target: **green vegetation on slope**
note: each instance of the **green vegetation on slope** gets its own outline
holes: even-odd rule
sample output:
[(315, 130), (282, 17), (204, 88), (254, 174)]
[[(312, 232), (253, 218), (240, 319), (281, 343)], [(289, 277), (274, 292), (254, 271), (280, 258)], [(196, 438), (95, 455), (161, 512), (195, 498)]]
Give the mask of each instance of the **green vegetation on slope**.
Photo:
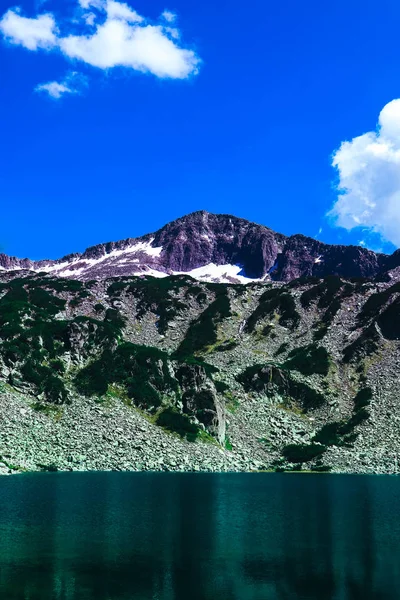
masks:
[(217, 288), (217, 294), (216, 298), (200, 315), (196, 320), (191, 323), (185, 337), (176, 352), (176, 356), (191, 356), (199, 352), (216, 343), (218, 338), (218, 324), (226, 318), (231, 317), (231, 306), (226, 287), (221, 288)]
[(246, 391), (254, 391), (258, 393), (263, 393), (270, 397), (281, 396), (290, 402), (293, 402), (306, 412), (321, 407), (325, 402), (325, 396), (304, 382), (298, 381), (292, 376), (288, 370), (272, 365), (264, 365), (258, 364), (247, 368), (237, 376), (237, 380), (241, 383)]
[[(285, 288), (271, 288), (262, 294), (259, 300), (259, 305), (246, 321), (245, 332), (252, 333), (259, 322), (266, 318), (273, 318), (276, 313), (279, 317), (279, 325), (293, 329), (297, 327), (300, 320), (300, 316), (296, 309), (295, 301), (289, 291)], [(264, 333), (269, 332), (268, 327)]]
[(282, 451), (283, 458), (289, 462), (294, 463), (301, 463), (308, 462), (320, 457), (330, 446), (342, 446), (351, 447), (357, 438), (357, 433), (354, 431), (356, 427), (367, 421), (370, 415), (365, 407), (369, 405), (372, 398), (372, 392), (371, 388), (363, 388), (357, 394), (354, 400), (354, 408), (352, 416), (344, 421), (328, 423), (318, 430), (312, 440), (309, 444), (291, 444), (284, 447)]
[(65, 310), (66, 301), (48, 290), (67, 291), (82, 294), (82, 282), (59, 281), (23, 278), (1, 285), (1, 290), (6, 292), (0, 299), (0, 353), (6, 366), (10, 369), (10, 384), (19, 385), (19, 378), (13, 373), (17, 368), (26, 382), (34, 386), (36, 395), (43, 395), (47, 401), (60, 404), (68, 401), (68, 393), (64, 380), (59, 376), (64, 373), (65, 369), (59, 357), (66, 353), (75, 351), (70, 341), (78, 334), (85, 336), (85, 348), (101, 348), (103, 344), (108, 344), (120, 337), (124, 321), (116, 312), (110, 309), (105, 313), (104, 322), (81, 316), (69, 320), (57, 317)]
[(86, 395), (104, 395), (107, 391), (109, 384), (116, 383), (124, 385), (128, 395), (137, 406), (151, 410), (158, 408), (162, 403), (163, 397), (177, 392), (177, 383), (170, 375), (168, 365), (169, 358), (168, 354), (156, 348), (138, 345), (126, 342), (118, 346), (114, 353), (106, 348), (101, 357), (79, 371), (75, 378), (75, 384), (79, 392)]
[(126, 278), (116, 281), (109, 286), (107, 292), (110, 297), (114, 297), (118, 296), (123, 292), (138, 299), (137, 309), (138, 311), (137, 316), (140, 320), (147, 312), (152, 312), (158, 316), (158, 329), (160, 334), (165, 334), (168, 328), (168, 323), (188, 307), (175, 295), (183, 288), (191, 284), (193, 280), (186, 276), (171, 276), (166, 278), (154, 278), (150, 277), (142, 278)]
[(327, 376), (330, 364), (328, 351), (324, 347), (311, 344), (307, 346), (296, 348), (289, 353), (288, 358), (283, 365), (289, 369), (293, 369), (298, 371), (305, 375), (319, 374)]
[(314, 339), (319, 340), (323, 339), (327, 332), (335, 317), (341, 308), (344, 299), (351, 296), (355, 291), (362, 291), (364, 282), (364, 279), (351, 280), (351, 282), (345, 282), (340, 277), (332, 275), (325, 278), (316, 285), (303, 292), (300, 299), (303, 308), (307, 309), (313, 304), (324, 311), (319, 321), (314, 326)]

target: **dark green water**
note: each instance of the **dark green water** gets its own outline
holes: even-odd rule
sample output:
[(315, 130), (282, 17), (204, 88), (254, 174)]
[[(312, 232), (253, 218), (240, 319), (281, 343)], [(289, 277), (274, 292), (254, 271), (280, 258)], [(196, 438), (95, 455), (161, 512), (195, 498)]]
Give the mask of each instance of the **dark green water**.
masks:
[(41, 474), (0, 478), (0, 599), (55, 600), (340, 600), (348, 599), (400, 599), (400, 477), (261, 474), (257, 475), (177, 474), (73, 473), (67, 474)]

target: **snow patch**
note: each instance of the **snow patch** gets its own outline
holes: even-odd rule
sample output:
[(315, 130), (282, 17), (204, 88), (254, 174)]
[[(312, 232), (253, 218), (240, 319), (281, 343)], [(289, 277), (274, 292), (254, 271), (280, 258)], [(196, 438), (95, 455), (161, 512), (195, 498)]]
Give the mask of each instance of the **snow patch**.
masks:
[(50, 273), (54, 271), (58, 271), (63, 269), (69, 266), (74, 263), (67, 262), (63, 262), (65, 263), (60, 263), (52, 265), (43, 266), (39, 268), (33, 268), (32, 270), (36, 272), (43, 272)]
[(200, 236), (201, 238), (206, 240), (210, 242), (212, 241), (212, 238), (207, 234), (201, 234)]
[(261, 281), (261, 279), (252, 279), (240, 274), (242, 271), (242, 266), (238, 265), (224, 264), (226, 265), (217, 265), (213, 263), (210, 263), (204, 266), (194, 269), (188, 272), (173, 272), (174, 275), (188, 275), (198, 280), (203, 281), (211, 282), (232, 283), (232, 279), (243, 284)]
[[(116, 249), (96, 259), (84, 258), (81, 256), (72, 261), (66, 261), (49, 265), (30, 269), (36, 272), (54, 273), (62, 277), (69, 277), (79, 275), (94, 266), (107, 261), (116, 262), (117, 267), (119, 262), (128, 264), (131, 263), (140, 263), (139, 259), (130, 257), (129, 255), (140, 253), (144, 253), (155, 258), (160, 256), (164, 247), (152, 247), (151, 245), (155, 238), (152, 238), (145, 242), (138, 242), (124, 249), (118, 250)], [(21, 270), (21, 267), (13, 267), (12, 270)], [(125, 257), (121, 261), (115, 260), (121, 257)], [(74, 268), (74, 265), (79, 265), (78, 268)], [(1, 269), (6, 270), (2, 266)]]
[(71, 277), (79, 275), (83, 272), (87, 270), (87, 267), (80, 267), (82, 268), (74, 269), (65, 269), (56, 274), (61, 277), (67, 277), (71, 276)]
[(144, 272), (139, 272), (135, 274), (133, 274), (137, 276), (142, 275), (150, 276), (158, 278), (164, 278), (168, 276), (169, 274), (164, 272), (158, 271), (154, 269), (150, 268), (149, 268)]
[(143, 252), (149, 255), (149, 256), (158, 257), (160, 256), (163, 249), (163, 246), (157, 247), (152, 247), (151, 245), (155, 238), (151, 238), (148, 242), (139, 242), (125, 250), (131, 252)]

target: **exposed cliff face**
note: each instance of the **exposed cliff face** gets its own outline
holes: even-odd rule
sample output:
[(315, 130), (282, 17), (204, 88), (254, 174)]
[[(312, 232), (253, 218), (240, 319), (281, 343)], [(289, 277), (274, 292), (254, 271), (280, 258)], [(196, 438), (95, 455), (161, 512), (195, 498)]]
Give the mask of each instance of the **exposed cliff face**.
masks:
[(345, 278), (358, 277), (373, 277), (386, 268), (387, 257), (364, 248), (353, 246), (327, 245), (302, 235), (296, 235), (287, 239), (282, 253), (278, 256), (276, 273), (274, 279), (282, 281), (290, 281), (299, 277), (306, 276), (324, 277), (330, 275), (338, 275)]
[(248, 278), (260, 278), (267, 274), (274, 264), (278, 255), (283, 248), (285, 237), (265, 227), (228, 215), (216, 215), (203, 212), (197, 212), (177, 220), (167, 225), (154, 235), (154, 244), (163, 248), (164, 267), (176, 271), (186, 272), (211, 263), (218, 265), (240, 265)]
[(254, 280), (288, 281), (303, 276), (324, 277), (331, 274), (346, 277), (368, 277), (383, 276), (387, 272), (400, 266), (399, 250), (390, 256), (375, 253), (364, 248), (352, 246), (328, 245), (301, 235), (287, 237), (268, 228), (230, 215), (217, 215), (199, 211), (171, 222), (158, 231), (135, 239), (131, 238), (122, 241), (96, 245), (87, 249), (83, 254), (72, 254), (57, 260), (32, 261), (0, 254), (0, 270), (6, 271), (21, 270), (41, 271), (64, 277), (83, 280), (100, 279), (117, 276), (150, 275), (161, 277), (176, 273), (187, 273), (199, 280), (221, 282), (244, 283)]
[(162, 279), (129, 277), (88, 282), (30, 274), (17, 278), (4, 271), (0, 285), (0, 455), (6, 463), (25, 468), (122, 468), (126, 469), (215, 470), (300, 469), (371, 472), (392, 472), (400, 453), (398, 382), (400, 331), (400, 284), (393, 281), (333, 277), (292, 280), (288, 283), (253, 283), (247, 286), (198, 282), (187, 276), (175, 276)]

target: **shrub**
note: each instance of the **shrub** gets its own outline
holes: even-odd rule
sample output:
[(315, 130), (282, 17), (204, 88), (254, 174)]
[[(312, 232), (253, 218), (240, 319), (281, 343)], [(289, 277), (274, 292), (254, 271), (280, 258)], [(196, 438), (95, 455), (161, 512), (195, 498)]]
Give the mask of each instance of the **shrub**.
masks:
[(222, 381), (217, 380), (214, 383), (216, 390), (220, 393), (224, 393), (230, 389), (229, 385)]
[(40, 278), (34, 282), (30, 282), (30, 285), (38, 285), (59, 292), (67, 291), (70, 292), (77, 292), (83, 289), (85, 284), (78, 280), (66, 279), (58, 278), (52, 279), (44, 277)]
[(293, 444), (285, 446), (282, 451), (282, 454), (288, 462), (297, 463), (301, 463), (308, 462), (321, 455), (326, 451), (326, 447), (322, 445), (313, 443), (311, 444)]
[(263, 365), (257, 364), (246, 368), (242, 373), (237, 376), (237, 380), (241, 383), (246, 391), (254, 391), (265, 394), (271, 397), (278, 393), (286, 398), (293, 400), (305, 411), (313, 410), (322, 406), (325, 402), (325, 397), (307, 384), (297, 381), (287, 372), (280, 368), (273, 365)]
[(58, 373), (62, 374), (65, 373), (65, 366), (61, 359), (54, 359), (49, 362), (50, 369), (51, 368)]
[(119, 312), (118, 310), (110, 308), (108, 308), (105, 313), (104, 322), (112, 324), (115, 328), (121, 329), (125, 326), (126, 320)]
[(288, 283), (287, 287), (290, 289), (295, 289), (299, 287), (301, 287), (305, 285), (314, 285), (319, 283), (321, 279), (315, 276), (302, 276), (296, 279), (295, 279)]
[(107, 289), (107, 293), (109, 296), (118, 295), (118, 294), (129, 286), (129, 283), (126, 281), (114, 281)]
[(363, 409), (359, 410), (343, 425), (341, 433), (344, 435), (353, 432), (354, 428), (370, 418), (370, 414), (365, 408), (361, 408)]
[(197, 302), (201, 305), (205, 303), (207, 300), (207, 296), (204, 292), (200, 292), (196, 297)]
[(157, 425), (161, 426), (171, 432), (174, 432), (190, 441), (195, 441), (200, 431), (199, 426), (191, 422), (188, 416), (181, 413), (176, 409), (171, 407), (168, 407), (159, 414), (156, 421)]
[(43, 381), (43, 390), (46, 396), (47, 400), (56, 404), (62, 404), (68, 400), (68, 394), (63, 381), (58, 377), (54, 375), (50, 375)]
[(208, 346), (215, 344), (217, 340), (217, 325), (225, 318), (231, 316), (231, 310), (230, 301), (225, 287), (217, 297), (201, 314), (198, 319), (192, 322), (188, 329), (185, 338), (180, 345), (177, 351), (177, 356), (190, 356), (202, 350)]
[(353, 342), (344, 348), (343, 355), (343, 362), (348, 363), (354, 359), (358, 360), (372, 354), (378, 350), (380, 337), (373, 322), (368, 328), (364, 330), (360, 336)]
[(259, 301), (259, 305), (247, 320), (245, 327), (245, 331), (249, 333), (253, 332), (258, 322), (267, 317), (271, 318), (276, 312), (280, 315), (279, 323), (292, 329), (296, 327), (300, 321), (300, 316), (297, 312), (295, 302), (291, 294), (284, 288), (272, 288), (263, 293)]
[(330, 365), (328, 352), (324, 347), (311, 344), (310, 345), (294, 349), (289, 353), (288, 358), (284, 364), (285, 368), (293, 369), (298, 371), (305, 375), (319, 374), (326, 375), (328, 374)]
[(372, 389), (369, 387), (365, 387), (367, 388), (364, 388), (359, 391), (354, 399), (354, 402), (355, 410), (358, 410), (366, 407), (370, 405), (370, 401), (372, 400)]
[(313, 441), (320, 443), (326, 446), (339, 445), (341, 441), (341, 428), (343, 427), (343, 423), (339, 422), (333, 422), (325, 425), (317, 432), (313, 439)]
[(56, 314), (65, 308), (66, 301), (55, 296), (54, 296), (45, 290), (41, 288), (37, 287), (30, 290), (29, 295), (29, 300), (31, 304), (38, 308), (43, 309), (47, 313), (52, 316)]
[(325, 465), (321, 464), (318, 464), (311, 466), (311, 471), (316, 472), (329, 472), (333, 469), (331, 468), (333, 467)]
[(289, 346), (289, 343), (285, 342), (281, 344), (274, 354), (275, 356), (279, 356), (281, 354), (285, 353), (287, 350)]
[(304, 308), (308, 308), (312, 302), (316, 302), (318, 299), (318, 308), (327, 308), (344, 284), (340, 277), (332, 275), (327, 277), (319, 284), (307, 290), (301, 295), (300, 300), (301, 303)]
[(88, 396), (95, 395), (103, 395), (107, 392), (109, 379), (108, 364), (102, 360), (97, 360), (80, 370), (75, 379), (75, 384), (78, 391), (83, 394)]
[(33, 360), (29, 359), (23, 366), (21, 369), (21, 373), (29, 383), (31, 383), (36, 387), (39, 394), (44, 393), (46, 397), (47, 401), (57, 404), (62, 404), (68, 400), (68, 394), (63, 381), (53, 373), (52, 369), (34, 362)]
[(319, 392), (304, 383), (295, 381), (291, 381), (289, 389), (289, 396), (299, 403), (302, 407), (305, 412), (315, 409), (320, 408), (325, 402), (325, 397)]
[(267, 392), (269, 387), (273, 385), (283, 388), (284, 386), (284, 376), (281, 370), (273, 365), (263, 364), (256, 364), (248, 367), (236, 377), (237, 381), (242, 384), (242, 385), (246, 391)]
[(137, 316), (140, 318), (150, 311), (158, 316), (158, 321), (157, 323), (160, 334), (164, 334), (167, 330), (168, 324), (178, 313), (187, 307), (180, 299), (173, 296), (175, 294), (185, 286), (191, 286), (193, 281), (190, 277), (182, 276), (171, 276), (158, 279), (150, 277), (140, 278), (128, 278), (124, 281), (117, 281), (110, 285), (107, 291), (109, 295), (117, 295), (125, 288), (126, 293), (132, 295), (138, 299), (137, 308), (138, 311)]
[(363, 306), (358, 316), (358, 320), (361, 325), (376, 317), (379, 313), (383, 307), (389, 300), (393, 294), (400, 292), (400, 287), (399, 283), (393, 285), (384, 291), (375, 293), (370, 296)]
[(104, 395), (107, 391), (109, 383), (118, 383), (125, 386), (129, 397), (134, 401), (137, 406), (142, 406), (146, 408), (152, 408), (160, 406), (163, 393), (175, 393), (179, 390), (177, 383), (170, 375), (167, 363), (168, 355), (162, 351), (155, 348), (127, 343), (122, 343), (113, 354), (106, 349), (100, 358), (81, 370), (75, 378), (75, 384), (79, 392), (89, 396), (94, 395)]
[(314, 334), (314, 340), (320, 340), (326, 335), (328, 328), (332, 323), (336, 315), (341, 307), (341, 298), (334, 298), (326, 310), (322, 317), (319, 325), (317, 330)]
[(231, 350), (238, 346), (238, 342), (237, 342), (233, 340), (227, 340), (221, 344), (217, 346), (216, 350), (219, 352), (222, 352)]
[(368, 405), (372, 395), (372, 390), (369, 388), (365, 388), (357, 394), (355, 401), (355, 406), (353, 415), (345, 421), (328, 423), (319, 430), (313, 438), (313, 442), (318, 442), (326, 446), (336, 445), (339, 446), (348, 445), (354, 442), (358, 435), (354, 431), (355, 427), (359, 425), (369, 418), (370, 414), (365, 410), (364, 406)]

